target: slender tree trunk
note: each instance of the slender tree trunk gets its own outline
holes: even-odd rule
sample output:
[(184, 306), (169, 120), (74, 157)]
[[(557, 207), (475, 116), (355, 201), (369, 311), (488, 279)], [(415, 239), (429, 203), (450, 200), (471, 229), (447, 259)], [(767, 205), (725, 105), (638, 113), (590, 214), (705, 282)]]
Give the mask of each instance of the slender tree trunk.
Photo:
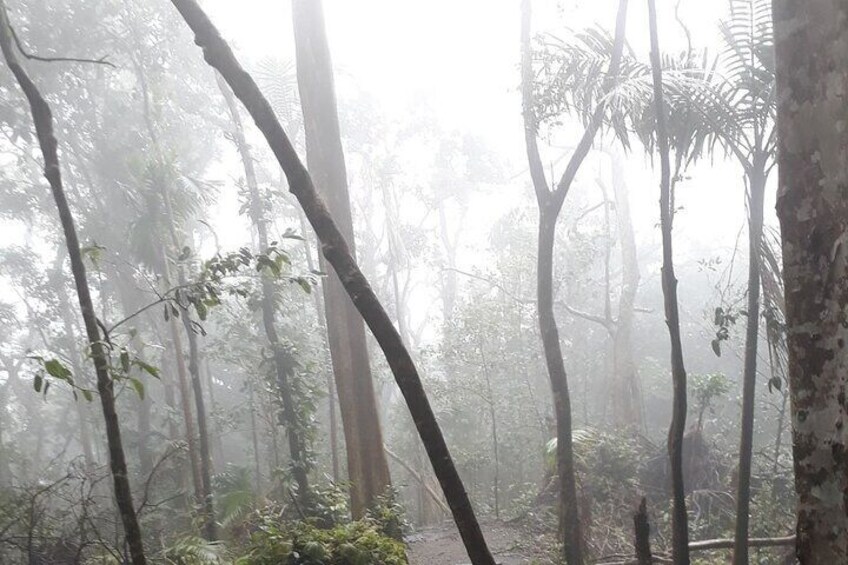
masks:
[[(195, 429), (193, 412), (191, 406), (191, 392), (189, 386), (189, 379), (184, 357), (182, 341), (176, 317), (171, 315), (169, 319), (169, 324), (177, 374), (178, 386), (180, 394), (180, 401), (185, 427), (185, 433), (195, 498), (198, 504), (204, 500), (202, 474), (197, 445), (197, 435)], [(162, 258), (166, 284), (170, 284), (171, 277), (167, 255), (163, 248)]]
[[(331, 371), (324, 370), (328, 403), (328, 418), (332, 474), (333, 482), (338, 483), (341, 477), (338, 453), (338, 443), (337, 400), (334, 377)], [(329, 353), (328, 337), (324, 306), (321, 293), (312, 292), (312, 296), (323, 345), (322, 360), (327, 366), (332, 365)], [(304, 248), (308, 269), (312, 272), (316, 272), (316, 266), (312, 253), (312, 243), (307, 236), (307, 223), (301, 211), (299, 215), (300, 228), (304, 236)]]
[[(309, 464), (303, 442), (304, 432), (297, 416), (290, 379), (293, 373), (294, 361), (282, 343), (276, 329), (274, 300), (275, 286), (267, 273), (261, 273), (261, 304), (263, 327), (273, 355), (276, 384), (282, 404), (284, 421), (286, 428), (292, 465), (292, 473), (298, 488), (298, 495), (303, 505), (308, 507), (310, 492), (308, 478)], [(260, 252), (264, 252), (269, 246), (267, 227), (252, 155), (246, 140), (240, 115), (231, 91), (222, 78), (218, 75), (219, 87), (225, 99), (233, 125), (233, 138), (241, 159), (245, 173), (245, 178), (250, 197), (250, 212), (252, 221), (257, 231)]]
[[(224, 459), (223, 434), (221, 427), (213, 416), (211, 420), (212, 435), (211, 438), (212, 444), (210, 448), (212, 452), (212, 458), (213, 468), (221, 469), (224, 464)], [(201, 357), (202, 370), (205, 376), (205, 380), (210, 406), (210, 414), (214, 415), (218, 410), (218, 406), (215, 396), (215, 381), (212, 372), (208, 354)]]
[(309, 175), (267, 101), (252, 78), (239, 64), (232, 51), (195, 0), (171, 0), (194, 33), (196, 43), (202, 48), (207, 62), (219, 71), (249, 112), (274, 153), (289, 182), (290, 190), (298, 200), (322, 244), (324, 256), (338, 274), (341, 282), (380, 345), (410, 411), (452, 512), (460, 534), (473, 565), (494, 565), (494, 561), (483, 537), (481, 529), (447, 446), (412, 359), (388, 315), (359, 268), (342, 234), (315, 188)]
[(848, 242), (845, 237), (848, 214), (848, 130), (845, 126), (848, 79), (848, 5), (830, 0), (774, 0), (778, 108), (779, 170), (778, 215), (781, 223), (789, 361), (788, 365), (793, 429), (793, 447), (797, 501), (797, 555), (802, 565), (825, 565), (848, 562), (848, 454), (846, 387), (848, 375), (848, 325), (845, 320), (845, 309), (848, 304)]
[(673, 504), (672, 521), (672, 552), (675, 565), (689, 565), (690, 561), (688, 542), (688, 518), (686, 506), (682, 456), (687, 408), (686, 374), (683, 357), (680, 330), (677, 290), (677, 280), (674, 272), (672, 238), (673, 218), (673, 198), (671, 189), (670, 152), (666, 128), (665, 105), (663, 96), (661, 59), (657, 29), (655, 0), (648, 0), (651, 49), (651, 63), (653, 74), (653, 90), (656, 108), (656, 127), (657, 145), (661, 162), (660, 202), (663, 257), (662, 276), (665, 315), (671, 341), (671, 366), (673, 385), (673, 411), (668, 440), (668, 447), (672, 479)]
[(52, 113), (50, 107), (17, 59), (11, 36), (11, 29), (4, 3), (0, 0), (0, 48), (10, 69), (29, 102), (38, 140), (44, 160), (44, 174), (51, 188), (64, 234), (81, 311), (97, 378), (97, 386), (104, 418), (115, 497), (119, 509), (131, 560), (133, 565), (146, 565), (142, 536), (134, 507), (116, 407), (108, 357), (95, 313), (79, 242), (71, 210), (64, 191), (58, 154), (58, 144), (54, 133)]
[(639, 430), (642, 424), (642, 391), (634, 358), (633, 341), (633, 331), (636, 297), (638, 292), (640, 277), (636, 246), (622, 156), (617, 153), (612, 156), (612, 180), (618, 236), (620, 241), (622, 262), (621, 289), (618, 306), (618, 316), (613, 337), (614, 362), (620, 404), (615, 410), (619, 415), (619, 423)]
[(550, 207), (544, 207), (540, 210), (537, 261), (537, 293), (539, 324), (546, 364), (549, 374), (552, 388), (557, 435), (557, 466), (560, 490), (560, 528), (565, 540), (564, 549), (566, 561), (569, 565), (579, 565), (583, 563), (583, 543), (575, 473), (572, 437), (571, 403), (558, 329), (553, 310), (553, 258), (557, 212)]
[[(207, 540), (213, 541), (217, 539), (217, 526), (215, 518), (211, 475), (212, 477), (210, 448), (205, 405), (199, 365), (199, 347), (189, 308), (182, 308), (181, 317), (188, 340), (189, 346), (189, 368), (197, 418), (200, 455), (201, 490), (205, 521), (203, 526), (204, 536)], [(185, 283), (181, 279), (181, 285)]]
[[(84, 373), (77, 348), (77, 336), (74, 327), (68, 298), (63, 289), (57, 292), (64, 332), (68, 340), (68, 351), (71, 361), (71, 367), (78, 380)], [(92, 446), (90, 426), (87, 417), (87, 411), (83, 402), (76, 402), (76, 410), (80, 428), (80, 437), (86, 469), (88, 473), (94, 472), (95, 462)], [(85, 382), (81, 381), (79, 386), (86, 386)], [(61, 269), (56, 273), (61, 275)]]
[[(548, 184), (538, 147), (536, 118), (534, 105), (531, 36), (531, 0), (522, 0), (521, 39), (522, 100), (526, 147), (530, 172), (539, 210), (539, 225), (537, 259), (537, 311), (542, 343), (553, 396), (557, 435), (557, 466), (559, 481), (559, 509), (560, 531), (563, 541), (563, 556), (569, 565), (582, 565), (584, 561), (584, 543), (577, 493), (572, 440), (572, 421), (571, 404), (566, 372), (553, 305), (553, 260), (557, 221), (565, 199), (580, 167), (591, 149), (595, 137), (602, 124), (606, 109), (603, 100), (595, 109), (577, 147), (574, 151), (559, 182), (553, 189)], [(620, 0), (617, 14), (614, 46), (605, 83), (607, 89), (617, 78), (625, 40), (627, 0)]]
[(736, 503), (736, 518), (733, 559), (733, 565), (748, 565), (748, 544), (750, 497), (750, 487), (752, 467), (755, 397), (759, 332), (761, 255), (766, 174), (760, 166), (765, 164), (765, 158), (758, 155), (754, 161), (755, 165), (748, 176), (749, 242), (748, 248), (749, 256), (747, 314), (743, 377), (743, 391), (738, 481)]
[(252, 442), (254, 470), (256, 491), (261, 497), (262, 489), (262, 478), (259, 451), (259, 443), (256, 416), (256, 411), (257, 407), (254, 396), (254, 387), (252, 382), (248, 383), (249, 397), (250, 418), (251, 426), (251, 436)]
[[(382, 433), (369, 363), (365, 332), (362, 321), (336, 273), (331, 270), (323, 282), (330, 350), (340, 404), (347, 451), (349, 480), (351, 484), (351, 511), (358, 518), (391, 486), (390, 475), (383, 448)], [(345, 165), (338, 122), (332, 66), (324, 24), (321, 0), (296, 0), (292, 3), (296, 49), (298, 84), (303, 112), (308, 166), (316, 187), (324, 199), (355, 260), (355, 245)]]
[(492, 443), (492, 451), (494, 471), (493, 483), (494, 505), (495, 519), (500, 520), (500, 508), (499, 504), (500, 494), (500, 471), (499, 442), (495, 401), (487, 359), (485, 353), (484, 344), (481, 338), (479, 347), (486, 389), (486, 401), (490, 419), (490, 435)]

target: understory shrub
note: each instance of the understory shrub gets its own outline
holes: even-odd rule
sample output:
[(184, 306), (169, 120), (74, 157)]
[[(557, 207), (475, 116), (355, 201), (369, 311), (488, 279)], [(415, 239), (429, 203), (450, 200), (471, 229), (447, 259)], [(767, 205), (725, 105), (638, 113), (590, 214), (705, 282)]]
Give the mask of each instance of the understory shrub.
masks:
[(380, 533), (376, 524), (367, 519), (336, 526), (330, 529), (322, 529), (304, 522), (282, 523), (272, 513), (261, 515), (251, 536), (247, 554), (235, 561), (237, 565), (408, 565), (404, 543)]

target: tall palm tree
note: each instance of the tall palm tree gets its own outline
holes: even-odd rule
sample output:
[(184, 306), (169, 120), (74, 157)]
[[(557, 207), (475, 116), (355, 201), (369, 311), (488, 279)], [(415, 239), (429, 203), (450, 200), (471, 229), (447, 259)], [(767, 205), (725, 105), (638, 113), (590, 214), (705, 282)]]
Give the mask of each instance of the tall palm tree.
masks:
[[(743, 170), (749, 230), (748, 246), (749, 262), (741, 428), (734, 565), (748, 563), (747, 551), (754, 410), (760, 307), (760, 280), (765, 188), (775, 163), (776, 143), (775, 115), (776, 107), (771, 4), (768, 0), (730, 0), (730, 16), (719, 25), (723, 48), (719, 57), (712, 60), (705, 54), (689, 52), (663, 58), (663, 93), (668, 109), (667, 127), (670, 146), (674, 154), (672, 189), (688, 163), (719, 148), (737, 160)], [(551, 38), (543, 42), (544, 68), (549, 80), (541, 81), (540, 99), (552, 101), (545, 119), (554, 120), (564, 109), (575, 109), (586, 119), (599, 98), (607, 97), (606, 125), (626, 148), (634, 136), (653, 152), (656, 140), (650, 66), (637, 60), (629, 48), (622, 61), (618, 86), (606, 93), (602, 87), (602, 70), (609, 60), (612, 37), (603, 30), (593, 30), (580, 36), (580, 41), (566, 43)], [(562, 97), (563, 92), (580, 93)]]

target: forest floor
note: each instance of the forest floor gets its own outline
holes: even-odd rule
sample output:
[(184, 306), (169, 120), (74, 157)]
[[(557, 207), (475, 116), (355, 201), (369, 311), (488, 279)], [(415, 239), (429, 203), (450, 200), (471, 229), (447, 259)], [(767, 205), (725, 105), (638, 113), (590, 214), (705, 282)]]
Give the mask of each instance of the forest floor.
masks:
[[(535, 533), (526, 528), (502, 522), (490, 522), (482, 524), (484, 534), (497, 562), (501, 565), (545, 565), (552, 564), (548, 543), (543, 534)], [(410, 565), (461, 565), (468, 564), (469, 560), (459, 535), (452, 523), (444, 526), (424, 529), (408, 537)]]

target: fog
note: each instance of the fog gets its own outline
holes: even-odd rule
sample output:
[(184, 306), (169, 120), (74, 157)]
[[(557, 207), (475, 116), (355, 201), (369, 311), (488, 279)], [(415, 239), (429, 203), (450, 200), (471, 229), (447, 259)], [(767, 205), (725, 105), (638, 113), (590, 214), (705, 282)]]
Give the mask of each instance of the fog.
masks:
[(657, 0), (655, 9), (660, 58), (652, 62), (648, 2), (561, 0), (295, 1), (245, 0), (0, 0), (0, 218), (0, 563), (332, 564), (336, 565), (502, 563), (633, 563), (633, 517), (643, 499), (651, 534), (636, 532), (663, 562), (688, 563), (687, 541), (716, 540), (692, 551), (697, 563), (749, 563), (748, 538), (765, 538), (750, 548), (750, 563), (791, 563), (795, 515), (789, 367), (777, 198), (776, 88), (770, 1)]

